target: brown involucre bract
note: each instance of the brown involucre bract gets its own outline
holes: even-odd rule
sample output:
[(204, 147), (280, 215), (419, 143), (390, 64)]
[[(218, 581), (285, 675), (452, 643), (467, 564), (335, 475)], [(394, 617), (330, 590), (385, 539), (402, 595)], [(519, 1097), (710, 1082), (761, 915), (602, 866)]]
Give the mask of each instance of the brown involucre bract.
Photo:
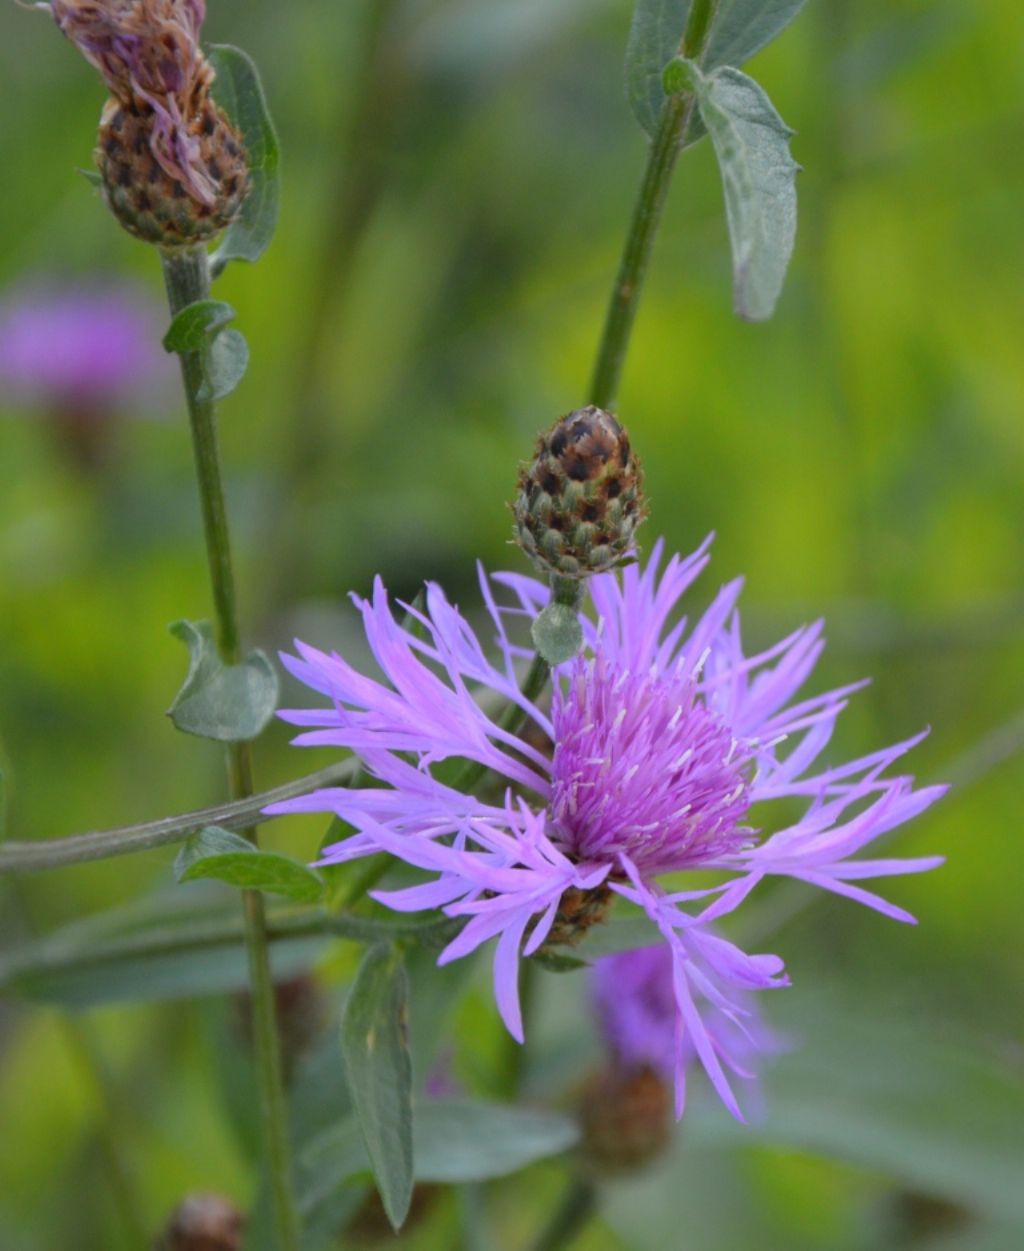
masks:
[(112, 95), (102, 112), (96, 159), (108, 204), (123, 226), (138, 237), (163, 247), (187, 246), (215, 237), (237, 216), (250, 185), (243, 140), (211, 95), (214, 73), (199, 44), (199, 34), (205, 15), (205, 0), (51, 0), (48, 7), (58, 26), (102, 76)]

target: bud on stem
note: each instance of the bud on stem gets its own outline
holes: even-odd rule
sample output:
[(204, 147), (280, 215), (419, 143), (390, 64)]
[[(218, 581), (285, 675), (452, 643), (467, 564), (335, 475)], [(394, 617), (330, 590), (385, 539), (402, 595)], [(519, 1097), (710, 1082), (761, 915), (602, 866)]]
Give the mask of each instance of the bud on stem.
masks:
[(630, 447), (628, 435), (611, 414), (591, 405), (567, 414), (538, 440), (533, 461), (521, 469), (518, 495), (513, 505), (517, 541), (540, 571), (564, 579), (578, 579), (613, 568), (632, 548), (637, 528), (645, 513), (642, 492), (642, 470)]

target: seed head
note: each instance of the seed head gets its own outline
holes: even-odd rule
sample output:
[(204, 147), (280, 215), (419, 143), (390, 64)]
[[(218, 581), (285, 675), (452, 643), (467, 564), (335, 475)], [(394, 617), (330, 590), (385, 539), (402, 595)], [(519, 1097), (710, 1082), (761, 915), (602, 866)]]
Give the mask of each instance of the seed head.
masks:
[(216, 1194), (197, 1193), (186, 1197), (172, 1213), (164, 1230), (154, 1245), (154, 1251), (241, 1251), (244, 1218), (231, 1202)]
[(48, 7), (58, 26), (102, 76), (112, 95), (102, 113), (96, 159), (108, 203), (122, 225), (131, 233), (148, 242), (172, 248), (206, 241), (224, 229), (237, 215), (250, 185), (242, 139), (210, 95), (214, 74), (199, 45), (199, 32), (205, 16), (205, 0), (51, 0)]
[(592, 405), (567, 414), (538, 439), (534, 460), (520, 471), (518, 495), (513, 506), (517, 541), (536, 566), (546, 573), (575, 578), (610, 570), (633, 546), (636, 530), (645, 513), (642, 491), (642, 470), (630, 446), (628, 435), (612, 415)]

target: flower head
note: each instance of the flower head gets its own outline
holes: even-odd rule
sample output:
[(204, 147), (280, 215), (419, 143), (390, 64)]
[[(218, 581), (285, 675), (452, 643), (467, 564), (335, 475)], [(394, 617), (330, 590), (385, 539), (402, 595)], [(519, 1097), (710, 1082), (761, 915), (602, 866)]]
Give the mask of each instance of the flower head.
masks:
[(220, 232), (237, 214), (249, 185), (240, 137), (210, 96), (214, 74), (198, 42), (206, 11), (205, 0), (54, 0), (37, 6), (50, 12), (60, 30), (100, 73), (112, 95), (103, 113), (97, 159), (108, 203), (127, 230), (148, 241), (171, 247), (198, 241)]
[(162, 315), (157, 305), (132, 285), (90, 281), (70, 286), (33, 285), (12, 291), (0, 305), (0, 380), (7, 391), (27, 403), (50, 410), (103, 418), (110, 412), (173, 383), (174, 371), (170, 358), (158, 347)]
[[(555, 669), (551, 712), (519, 692), (515, 665), (529, 654), (509, 638), (516, 618), (532, 619), (549, 602), (548, 588), (533, 579), (507, 574), (479, 580), (495, 631), (498, 659), (493, 663), (469, 625), (434, 584), (427, 587), (425, 611), (407, 608), (415, 630), (397, 624), (379, 579), (370, 601), (356, 601), (385, 683), (360, 674), (342, 658), (297, 643), (298, 657), (282, 657), (294, 675), (331, 701), (327, 708), (280, 714), (306, 729), (295, 742), (346, 747), (358, 753), (383, 787), (322, 790), (267, 811), (332, 811), (358, 831), (325, 851), (325, 863), (386, 851), (432, 875), (426, 883), (374, 896), (397, 910), (441, 909), (468, 922), (439, 958), (449, 962), (495, 937), (495, 998), (510, 1032), (522, 1039), (517, 962), (550, 942), (571, 939), (575, 917), (590, 925), (612, 896), (623, 897), (647, 913), (664, 943), (663, 985), (671, 995), (673, 1022), (671, 1061), (681, 1115), (688, 1057), (696, 1056), (729, 1110), (741, 1116), (726, 1070), (743, 1073), (749, 992), (787, 984), (778, 955), (749, 955), (713, 930), (711, 923), (738, 907), (763, 878), (787, 875), (859, 901), (895, 919), (911, 921), (910, 915), (855, 883), (867, 878), (928, 870), (942, 858), (851, 860), (865, 845), (926, 809), (945, 788), (913, 789), (912, 778), (886, 774), (916, 739), (841, 765), (819, 765), (839, 714), (858, 684), (796, 700), (822, 648), (820, 623), (801, 629), (759, 655), (744, 655), (736, 606), (741, 583), (726, 584), (694, 624), (673, 618), (681, 596), (707, 564), (707, 542), (689, 558), (671, 557), (660, 574), (661, 543), (646, 566), (590, 579), (595, 618), (585, 623), (586, 653)], [(503, 802), (490, 802), (437, 781), (432, 766), (453, 756), (484, 765), (507, 783)], [(756, 824), (761, 801), (788, 797), (806, 801), (803, 816), (770, 833)], [(477, 701), (483, 689), (516, 706), (526, 725), (519, 733)], [(665, 874), (695, 869), (717, 871), (720, 884), (684, 890), (660, 880)], [(498, 606), (493, 583), (512, 595), (512, 606)]]

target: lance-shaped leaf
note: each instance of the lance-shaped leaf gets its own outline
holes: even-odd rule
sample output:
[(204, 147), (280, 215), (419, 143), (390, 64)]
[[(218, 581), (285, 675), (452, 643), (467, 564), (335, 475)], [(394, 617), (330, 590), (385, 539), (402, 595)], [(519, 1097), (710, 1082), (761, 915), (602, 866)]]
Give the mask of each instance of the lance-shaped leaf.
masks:
[(219, 247), (210, 259), (211, 275), (217, 278), (231, 260), (256, 261), (268, 247), (276, 228), (279, 206), (278, 164), (279, 160), (278, 140), (269, 113), (256, 65), (246, 53), (229, 45), (217, 45), (212, 48), (210, 58), (217, 75), (214, 86), (214, 97), (241, 132), (245, 146), (251, 185), (238, 217), (228, 228)]
[(738, 70), (726, 66), (705, 76), (693, 62), (677, 62), (669, 69), (686, 75), (695, 93), (702, 120), (712, 139), (721, 172), (733, 258), (734, 302), (736, 314), (751, 321), (769, 318), (778, 299), (793, 248), (796, 228), (796, 175), (800, 168), (790, 155), (788, 141), (793, 132), (784, 124), (762, 87)]
[[(147, 898), (74, 922), (14, 950), (0, 951), (0, 993), (75, 1008), (125, 1001), (160, 1000), (218, 994), (243, 988), (249, 979), (240, 910), (213, 882), (198, 883), (185, 893), (174, 888), (172, 894)], [(275, 978), (287, 978), (309, 968), (329, 940), (328, 935), (306, 935), (272, 945), (271, 958)]]
[(343, 1053), (361, 1134), (388, 1219), (397, 1231), (407, 1215), (414, 1181), (413, 1154), (412, 1075), (408, 1031), (408, 979), (400, 952), (392, 945), (378, 944), (368, 950), (359, 970), (344, 1011), (341, 1033)]
[[(650, 136), (654, 134), (666, 96), (662, 76), (667, 63), (678, 54), (691, 5), (689, 0), (637, 0), (627, 47), (625, 78), (627, 99), (639, 123)], [(790, 24), (807, 0), (720, 0), (699, 63), (706, 72), (725, 65), (740, 67)], [(703, 127), (695, 117), (687, 133), (687, 145), (703, 135)]]
[(290, 857), (258, 849), (245, 838), (216, 826), (209, 826), (189, 838), (179, 852), (175, 862), (175, 876), (180, 883), (205, 878), (213, 878), (244, 889), (252, 889), (283, 895), (298, 902), (311, 903), (321, 900), (325, 883), (315, 871)]
[(252, 651), (241, 664), (227, 665), (219, 658), (210, 623), (179, 621), (170, 627), (171, 632), (188, 645), (191, 655), (189, 673), (168, 714), (177, 728), (185, 732), (226, 742), (247, 741), (256, 737), (270, 720), (276, 707), (278, 695), (278, 676), (270, 661), (261, 650)]
[[(474, 1099), (427, 1099), (417, 1102), (413, 1137), (416, 1182), (447, 1184), (481, 1182), (513, 1174), (537, 1161), (570, 1149), (579, 1138), (577, 1122), (560, 1114), (507, 1106)], [(348, 1118), (317, 1135), (303, 1154), (300, 1163), (304, 1193), (303, 1200), (311, 1209), (349, 1178), (367, 1168), (366, 1155), (353, 1118)]]

